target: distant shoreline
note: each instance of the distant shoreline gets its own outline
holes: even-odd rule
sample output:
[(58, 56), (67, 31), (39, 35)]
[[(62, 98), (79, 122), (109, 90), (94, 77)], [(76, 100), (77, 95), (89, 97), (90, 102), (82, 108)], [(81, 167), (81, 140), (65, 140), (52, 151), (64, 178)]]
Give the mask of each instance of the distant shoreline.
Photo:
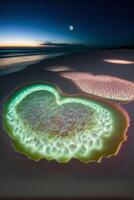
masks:
[(46, 60), (61, 56), (66, 55), (65, 53), (56, 53), (58, 54), (54, 53), (56, 54), (42, 54), (30, 55), (24, 56), (26, 55), (21, 56), (17, 56), (11, 57), (1, 58), (0, 61), (0, 75), (3, 75), (19, 71), (24, 69), (30, 65), (35, 64), (41, 61), (42, 60)]
[[(98, 61), (98, 60), (101, 56), (103, 58), (100, 63), (101, 63), (102, 66), (102, 62), (103, 60), (103, 65), (105, 64), (104, 61), (106, 59), (123, 59), (130, 60), (134, 61), (133, 51), (134, 51), (133, 49), (100, 49), (102, 50), (96, 49), (98, 50), (88, 50), (77, 52), (72, 52), (56, 53), (52, 54), (52, 53), (41, 54), (33, 55), (11, 57), (1, 58), (0, 61), (0, 76), (20, 71), (26, 68), (29, 68), (29, 66), (33, 66), (38, 68), (38, 65), (45, 65), (48, 61), (53, 63), (56, 60), (54, 59), (62, 60), (63, 64), (63, 66), (67, 64), (66, 63), (70, 62), (73, 58), (77, 58), (79, 60), (81, 57), (81, 62), (85, 63), (86, 62), (88, 66), (92, 65), (93, 58), (94, 60), (95, 58), (94, 62), (98, 62), (98, 65), (100, 65)], [(65, 64), (64, 62), (65, 59)], [(96, 57), (97, 55), (97, 59)]]

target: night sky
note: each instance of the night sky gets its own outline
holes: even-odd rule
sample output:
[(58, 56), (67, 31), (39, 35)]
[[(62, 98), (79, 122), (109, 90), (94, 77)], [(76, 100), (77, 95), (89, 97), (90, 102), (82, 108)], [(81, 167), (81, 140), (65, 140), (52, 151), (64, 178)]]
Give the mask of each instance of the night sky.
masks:
[(87, 0), (46, 0), (2, 0), (0, 6), (0, 46), (10, 43), (13, 44), (13, 43), (17, 44), (18, 43), (39, 44), (47, 42), (56, 43), (77, 43), (88, 44), (89, 46), (110, 47), (132, 45), (134, 45), (134, 1), (127, 0), (123, 1), (111, 0)]

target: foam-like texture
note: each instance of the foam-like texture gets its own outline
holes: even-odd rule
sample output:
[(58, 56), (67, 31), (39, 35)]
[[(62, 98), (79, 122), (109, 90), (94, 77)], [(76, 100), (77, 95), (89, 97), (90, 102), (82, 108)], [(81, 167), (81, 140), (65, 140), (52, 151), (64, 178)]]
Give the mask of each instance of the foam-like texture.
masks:
[(100, 161), (102, 157), (108, 157), (106, 156), (116, 155), (122, 142), (126, 139), (126, 131), (129, 125), (127, 115), (119, 108), (109, 103), (83, 96), (68, 96), (60, 92), (57, 87), (47, 84), (32, 84), (13, 93), (7, 100), (4, 105), (3, 114), (3, 124), (4, 128), (11, 138), (14, 146), (16, 150), (35, 160), (43, 158), (50, 160), (54, 159), (60, 162), (67, 162), (73, 158), (78, 159), (84, 162), (96, 161)]
[(117, 101), (122, 102), (129, 102), (134, 100), (134, 83), (126, 80), (111, 76), (103, 75), (94, 75), (90, 73), (82, 72), (63, 72), (62, 71), (61, 76), (69, 79), (73, 81), (82, 91), (90, 94)]

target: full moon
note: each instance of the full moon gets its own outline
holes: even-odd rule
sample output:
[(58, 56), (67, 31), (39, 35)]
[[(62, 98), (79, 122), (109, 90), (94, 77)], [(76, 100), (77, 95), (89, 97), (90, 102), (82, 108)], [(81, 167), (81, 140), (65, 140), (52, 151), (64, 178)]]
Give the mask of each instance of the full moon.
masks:
[(69, 27), (69, 31), (70, 29), (72, 31), (74, 28), (71, 24)]

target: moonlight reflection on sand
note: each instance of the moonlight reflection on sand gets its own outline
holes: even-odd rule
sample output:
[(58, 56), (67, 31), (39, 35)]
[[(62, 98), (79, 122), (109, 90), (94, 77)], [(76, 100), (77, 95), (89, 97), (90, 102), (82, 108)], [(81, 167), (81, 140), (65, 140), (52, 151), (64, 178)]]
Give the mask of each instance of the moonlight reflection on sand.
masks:
[(60, 75), (65, 78), (72, 80), (83, 92), (109, 99), (117, 101), (124, 103), (126, 102), (133, 101), (134, 99), (134, 83), (126, 80), (111, 76), (103, 75), (94, 75), (90, 73), (84, 72), (61, 72)]
[(83, 162), (100, 161), (102, 157), (106, 157), (117, 154), (122, 142), (126, 140), (126, 132), (129, 125), (129, 120), (127, 114), (120, 108), (112, 104), (84, 96), (68, 96), (64, 94), (55, 86), (47, 84), (33, 84), (22, 88), (13, 93), (7, 100), (4, 105), (3, 114), (3, 124), (4, 128), (11, 138), (14, 146), (16, 150), (35, 160), (43, 158), (50, 160), (54, 159), (59, 162), (67, 162), (73, 158), (78, 159)]
[(70, 67), (66, 66), (52, 66), (54, 67), (49, 67), (45, 69), (48, 71), (57, 72), (68, 71), (72, 71), (72, 69)]
[(134, 61), (125, 60), (121, 59), (104, 59), (105, 62), (107, 62), (115, 64), (134, 64)]

